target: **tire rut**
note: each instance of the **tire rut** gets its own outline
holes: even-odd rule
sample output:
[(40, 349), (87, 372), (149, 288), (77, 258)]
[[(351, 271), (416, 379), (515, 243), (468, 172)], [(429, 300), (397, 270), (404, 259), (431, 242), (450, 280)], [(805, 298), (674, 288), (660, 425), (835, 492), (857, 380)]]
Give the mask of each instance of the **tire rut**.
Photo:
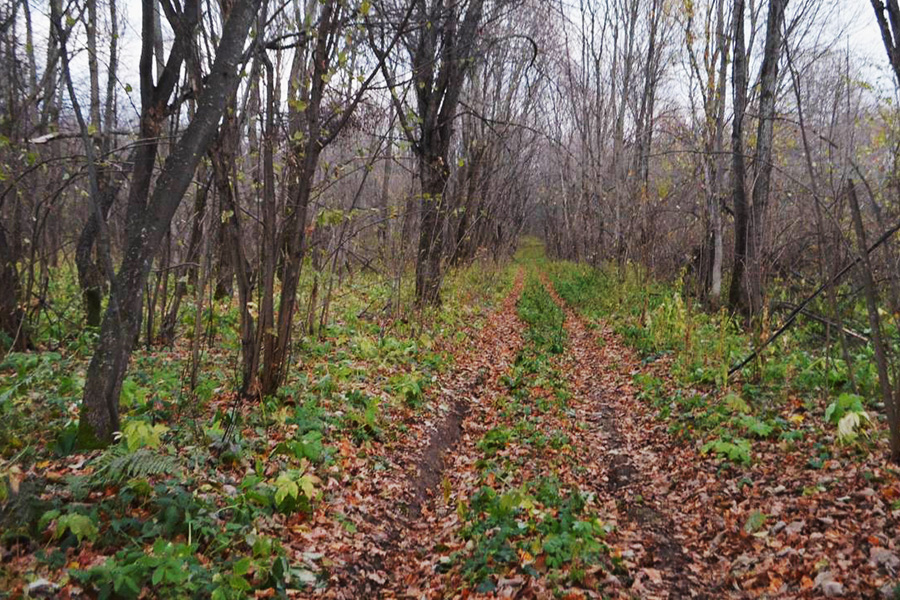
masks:
[(448, 406), (442, 419), (434, 426), (424, 447), (414, 462), (414, 466), (394, 498), (393, 510), (383, 510), (369, 518), (368, 528), (358, 533), (370, 550), (367, 556), (355, 564), (344, 566), (342, 574), (333, 578), (328, 596), (338, 598), (385, 598), (402, 597), (409, 586), (417, 577), (416, 570), (420, 559), (427, 554), (426, 544), (434, 537), (428, 532), (438, 524), (432, 516), (435, 493), (453, 465), (447, 459), (465, 437), (473, 406), (492, 391), (518, 351), (521, 344), (519, 333), (521, 325), (516, 315), (516, 305), (524, 283), (524, 273), (520, 270), (512, 289), (498, 309), (492, 314), (472, 345), (458, 360), (451, 372), (440, 377), (433, 389), (440, 390), (432, 402)]
[(603, 475), (595, 488), (597, 495), (605, 498), (618, 523), (619, 542), (629, 547), (622, 555), (631, 565), (633, 576), (628, 594), (643, 598), (707, 598), (703, 584), (692, 577), (688, 556), (678, 537), (678, 530), (672, 516), (678, 509), (668, 505), (664, 496), (655, 492), (652, 470), (659, 465), (655, 464), (656, 453), (644, 444), (633, 415), (641, 411), (638, 402), (625, 382), (630, 380), (632, 374), (618, 363), (629, 351), (607, 336), (603, 349), (581, 318), (561, 300), (546, 278), (544, 283), (555, 300), (566, 313), (565, 325), (569, 339), (573, 373), (571, 378), (576, 396), (581, 396), (584, 418), (602, 441), (593, 448), (591, 459), (600, 464)]

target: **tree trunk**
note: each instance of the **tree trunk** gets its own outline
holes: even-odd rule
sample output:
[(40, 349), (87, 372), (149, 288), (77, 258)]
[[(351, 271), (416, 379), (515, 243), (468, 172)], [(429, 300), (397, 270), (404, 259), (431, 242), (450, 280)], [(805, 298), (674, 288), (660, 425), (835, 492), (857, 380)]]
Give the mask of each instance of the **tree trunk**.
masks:
[(759, 121), (757, 133), (757, 144), (754, 161), (755, 175), (747, 236), (747, 265), (746, 274), (750, 314), (761, 314), (763, 310), (766, 274), (765, 255), (766, 250), (765, 233), (773, 167), (772, 163), (776, 96), (778, 81), (778, 64), (781, 56), (782, 38), (782, 28), (787, 0), (770, 0), (763, 63), (761, 67)]
[(28, 333), (25, 327), (25, 315), (19, 303), (21, 293), (17, 268), (12, 256), (10, 246), (8, 245), (4, 228), (0, 224), (0, 287), (3, 291), (0, 295), (0, 333), (9, 340), (4, 340), (3, 347), (11, 346), (13, 350), (22, 351), (27, 350), (30, 344)]
[(262, 390), (264, 394), (273, 394), (281, 384), (284, 376), (292, 338), (293, 317), (296, 309), (296, 300), (305, 249), (305, 230), (309, 200), (312, 189), (312, 185), (319, 154), (314, 148), (307, 147), (302, 169), (289, 186), (289, 196), (294, 207), (289, 233), (288, 252), (283, 258), (281, 277), (282, 286), (274, 340), (264, 344), (267, 350), (264, 360)]
[[(418, 140), (411, 139), (417, 155), (422, 197), (422, 210), (416, 266), (416, 297), (419, 304), (436, 304), (440, 302), (441, 262), (443, 252), (445, 209), (444, 194), (449, 176), (449, 152), (455, 118), (464, 81), (475, 60), (477, 38), (482, 19), (484, 0), (470, 0), (463, 19), (459, 22), (456, 5), (448, 7), (438, 1), (430, 8), (422, 1), (419, 17), (430, 20), (433, 26), (420, 31), (415, 43), (410, 48), (417, 103), (420, 135)], [(398, 118), (403, 119), (404, 130), (409, 136), (412, 130), (406, 122), (404, 110), (397, 110)]]
[(890, 458), (895, 463), (900, 464), (900, 416), (895, 395), (890, 380), (887, 354), (888, 350), (882, 336), (881, 319), (879, 312), (877, 293), (868, 251), (868, 244), (853, 180), (848, 180), (848, 195), (862, 268), (860, 273), (865, 293), (867, 310), (880, 388), (887, 415), (890, 433)]
[(732, 193), (734, 216), (734, 251), (732, 277), (729, 292), (729, 304), (733, 310), (747, 312), (747, 301), (743, 283), (747, 257), (747, 237), (749, 210), (747, 204), (745, 181), (746, 175), (744, 156), (743, 128), (747, 99), (747, 53), (744, 34), (745, 0), (735, 0), (733, 18), (733, 58), (732, 78), (733, 104), (732, 147)]
[[(276, 133), (275, 124), (275, 114), (277, 103), (274, 80), (274, 66), (264, 53), (260, 58), (264, 63), (266, 73), (267, 89), (265, 116), (265, 128), (262, 142), (263, 146), (263, 238), (261, 248), (261, 268), (262, 288), (258, 332), (260, 338), (259, 347), (260, 355), (267, 360), (274, 356), (276, 339), (272, 332), (275, 323), (274, 314), (274, 290), (278, 248), (277, 241), (277, 212), (275, 188), (274, 150)], [(263, 390), (272, 383), (263, 373)]]
[(223, 210), (221, 228), (223, 233), (220, 251), (230, 254), (229, 261), (236, 279), (239, 297), (242, 373), (242, 382), (239, 392), (241, 396), (255, 393), (258, 364), (258, 349), (254, 321), (250, 308), (252, 300), (252, 286), (249, 266), (244, 249), (237, 187), (236, 168), (238, 136), (238, 123), (235, 112), (237, 102), (232, 98), (226, 111), (226, 115), (217, 140), (210, 153), (217, 190)]
[(388, 243), (391, 237), (390, 208), (390, 188), (393, 164), (394, 126), (392, 118), (389, 123), (389, 129), (387, 137), (383, 175), (382, 188), (379, 200), (379, 212), (378, 239), (382, 254), (382, 262), (386, 262), (385, 252), (388, 247)]
[[(93, 250), (97, 236), (101, 227), (95, 211), (91, 211), (86, 224), (82, 230), (76, 246), (75, 259), (79, 282), (85, 309), (86, 325), (90, 327), (98, 327), (101, 321), (103, 296), (106, 279), (108, 274), (103, 273), (101, 266), (93, 257)], [(101, 173), (101, 190), (99, 204), (104, 221), (108, 216), (109, 212), (115, 200), (117, 188), (123, 177), (108, 173)], [(115, 177), (113, 181), (108, 180), (110, 176)]]
[(203, 224), (209, 188), (212, 181), (210, 177), (207, 183), (197, 190), (195, 197), (191, 232), (187, 252), (184, 259), (188, 264), (176, 270), (176, 284), (173, 298), (168, 311), (161, 325), (159, 333), (160, 344), (164, 346), (171, 346), (174, 342), (176, 335), (176, 328), (181, 301), (188, 290), (188, 280), (196, 287), (199, 285), (198, 266), (202, 258), (200, 251), (200, 247), (203, 230)]
[[(119, 396), (132, 349), (131, 343), (140, 325), (142, 294), (154, 256), (191, 181), (197, 165), (212, 143), (228, 99), (232, 96), (239, 81), (237, 70), (249, 30), (258, 9), (260, 0), (238, 0), (224, 27), (214, 63), (199, 95), (197, 111), (165, 162), (152, 193), (147, 200), (136, 195), (144, 190), (135, 187), (144, 183), (138, 175), (145, 176), (148, 190), (151, 172), (135, 172), (129, 206), (126, 248), (122, 262), (113, 283), (109, 304), (101, 326), (100, 338), (88, 369), (81, 408), (78, 439), (82, 448), (108, 445), (119, 428)], [(141, 69), (142, 137), (154, 120), (152, 112), (167, 101), (168, 76), (176, 81), (181, 60), (169, 60), (157, 86), (152, 83), (153, 23), (155, 2), (143, 0)], [(137, 161), (134, 168), (146, 170), (147, 165)], [(171, 52), (178, 53), (181, 45), (176, 41)], [(179, 68), (172, 72), (167, 68), (176, 63)]]
[[(292, 340), (293, 319), (296, 309), (299, 282), (305, 250), (305, 231), (308, 207), (320, 155), (327, 141), (323, 136), (321, 118), (322, 104), (328, 79), (326, 75), (334, 57), (332, 37), (340, 34), (341, 4), (333, 0), (321, 4), (318, 22), (316, 40), (309, 65), (305, 61), (307, 56), (298, 52), (292, 67), (292, 77), (309, 76), (310, 84), (305, 90), (294, 84), (289, 100), (289, 114), (291, 146), (287, 167), (287, 195), (291, 212), (285, 222), (282, 238), (284, 252), (281, 273), (282, 286), (276, 328), (266, 328), (263, 334), (264, 353), (261, 392), (266, 395), (274, 394), (283, 381)], [(297, 100), (302, 100), (303, 110), (299, 110)]]
[(448, 176), (443, 159), (438, 157), (423, 157), (419, 159), (422, 195), (422, 206), (419, 241), (416, 265), (416, 297), (421, 304), (434, 305), (440, 303), (441, 272), (444, 232), (444, 200), (443, 196)]

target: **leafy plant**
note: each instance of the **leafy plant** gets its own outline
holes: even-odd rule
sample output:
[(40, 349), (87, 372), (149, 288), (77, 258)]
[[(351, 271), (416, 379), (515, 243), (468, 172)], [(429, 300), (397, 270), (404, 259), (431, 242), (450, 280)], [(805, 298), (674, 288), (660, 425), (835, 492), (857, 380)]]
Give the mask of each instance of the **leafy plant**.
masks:
[(378, 398), (360, 393), (355, 393), (347, 396), (353, 407), (345, 414), (345, 422), (351, 431), (354, 441), (359, 444), (371, 439), (378, 439), (382, 433), (378, 424), (380, 411), (380, 403)]
[(838, 423), (838, 440), (842, 443), (849, 444), (857, 440), (862, 430), (871, 423), (866, 411), (849, 411), (842, 417)]
[(125, 446), (120, 444), (110, 447), (93, 462), (95, 470), (89, 477), (90, 484), (94, 486), (117, 484), (129, 479), (138, 478), (145, 478), (174, 472), (177, 467), (177, 462), (173, 457), (157, 452), (145, 447), (132, 452)]
[(859, 395), (848, 393), (841, 393), (825, 410), (825, 420), (837, 426), (839, 442), (847, 444), (854, 442), (858, 438), (861, 431), (870, 424), (870, 419), (863, 405), (863, 398)]
[(405, 373), (400, 373), (391, 378), (390, 391), (402, 401), (409, 406), (414, 407), (418, 406), (424, 398), (424, 392), (429, 380), (425, 376), (415, 371)]
[(774, 430), (774, 426), (753, 416), (745, 414), (738, 418), (737, 421), (738, 425), (747, 432), (759, 438), (766, 438), (770, 436)]
[(129, 451), (133, 452), (140, 448), (158, 448), (161, 443), (161, 437), (170, 429), (163, 424), (151, 424), (145, 421), (136, 419), (128, 419), (122, 427), (121, 436), (121, 440), (125, 445)]
[(274, 483), (275, 490), (274, 495), (275, 506), (282, 512), (289, 513), (300, 510), (305, 512), (309, 510), (310, 505), (316, 494), (316, 485), (320, 481), (314, 474), (305, 473), (302, 467), (298, 470), (287, 470), (279, 474)]
[(477, 444), (478, 449), (485, 453), (487, 457), (492, 457), (500, 450), (506, 447), (507, 444), (514, 434), (506, 428), (501, 427), (489, 430)]
[(707, 442), (701, 449), (701, 453), (706, 454), (711, 451), (714, 452), (719, 456), (739, 464), (748, 465), (752, 462), (751, 451), (751, 445), (748, 440), (737, 438), (730, 440), (719, 438)]
[(42, 516), (39, 522), (39, 528), (44, 529), (49, 523), (55, 523), (52, 536), (55, 540), (61, 538), (67, 531), (76, 537), (79, 544), (85, 539), (92, 541), (96, 539), (99, 532), (93, 520), (88, 516), (77, 513), (62, 514), (59, 510), (54, 509), (47, 512)]
[(576, 489), (561, 490), (554, 479), (539, 479), (524, 486), (501, 494), (486, 485), (472, 496), (469, 506), (460, 511), (467, 523), (461, 532), (462, 538), (470, 541), (471, 553), (461, 552), (457, 557), (462, 559), (463, 573), (484, 592), (493, 589), (494, 582), (491, 575), (512, 565), (521, 565), (524, 556), (526, 565), (541, 554), (547, 566), (553, 570), (568, 566), (576, 572), (579, 565), (594, 564), (602, 560), (609, 552), (602, 540), (609, 528), (588, 510), (583, 495)]

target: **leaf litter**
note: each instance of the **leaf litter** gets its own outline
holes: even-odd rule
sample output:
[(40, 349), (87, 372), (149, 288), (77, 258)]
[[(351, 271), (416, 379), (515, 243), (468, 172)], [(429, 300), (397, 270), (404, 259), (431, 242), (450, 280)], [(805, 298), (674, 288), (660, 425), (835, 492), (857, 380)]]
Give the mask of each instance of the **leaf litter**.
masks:
[[(361, 442), (344, 437), (335, 441), (333, 462), (314, 476), (300, 470), (288, 477), (272, 462), (262, 474), (283, 483), (281, 495), (322, 492), (309, 511), (258, 519), (253, 534), (277, 537), (291, 559), (297, 588), (286, 590), (290, 597), (353, 598), (602, 598), (802, 598), (841, 597), (894, 598), (900, 564), (898, 529), (900, 490), (896, 471), (878, 454), (836, 453), (810, 466), (818, 442), (810, 438), (786, 442), (766, 436), (754, 441), (751, 463), (740, 466), (694, 441), (672, 434), (671, 424), (641, 397), (635, 376), (652, 375), (673, 392), (670, 357), (642, 362), (606, 322), (589, 320), (564, 304), (546, 278), (521, 269), (510, 292), (476, 335), (459, 346), (446, 346), (454, 355), (453, 367), (438, 374), (425, 395), (425, 410), (386, 403), (386, 419), (399, 425), (390, 437), (371, 436), (372, 423), (359, 421), (368, 438)], [(11, 474), (9, 483), (43, 497), (62, 494), (60, 484), (73, 474), (91, 476), (91, 458), (76, 454), (64, 464), (45, 461), (24, 474)], [(59, 515), (48, 525), (53, 535), (74, 534), (81, 547), (66, 554), (69, 565), (83, 569), (100, 566), (106, 557), (91, 550), (96, 526), (76, 515)], [(559, 324), (535, 324), (523, 310), (523, 295), (538, 296), (544, 288), (560, 312)], [(208, 471), (205, 485), (226, 497), (236, 495), (241, 473), (251, 466), (238, 463)], [(80, 597), (80, 588), (40, 576), (16, 590), (22, 594)], [(8, 571), (25, 571), (34, 560), (13, 540), (3, 559)], [(785, 420), (800, 424), (805, 416), (800, 402), (787, 402), (781, 413)], [(272, 429), (267, 443), (272, 452), (292, 434)], [(113, 496), (115, 485), (92, 493), (92, 500)], [(222, 394), (213, 404), (226, 411), (234, 403)], [(255, 589), (255, 597), (275, 595), (274, 588)], [(552, 339), (539, 339), (543, 325)]]

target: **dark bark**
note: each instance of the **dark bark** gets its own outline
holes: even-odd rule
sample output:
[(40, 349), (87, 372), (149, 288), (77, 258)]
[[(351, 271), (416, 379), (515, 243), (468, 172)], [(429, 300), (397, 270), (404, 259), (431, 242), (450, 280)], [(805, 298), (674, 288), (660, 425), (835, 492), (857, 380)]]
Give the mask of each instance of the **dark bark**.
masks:
[(732, 82), (733, 104), (732, 145), (732, 195), (734, 218), (734, 251), (732, 275), (729, 291), (729, 304), (733, 310), (744, 312), (748, 306), (743, 284), (747, 255), (747, 237), (749, 212), (746, 193), (743, 129), (747, 100), (747, 52), (744, 32), (745, 0), (735, 0), (733, 18), (733, 53)]
[(890, 435), (890, 457), (893, 462), (900, 464), (900, 415), (898, 411), (897, 401), (900, 396), (895, 396), (889, 374), (888, 349), (884, 341), (878, 305), (878, 297), (868, 250), (868, 244), (853, 180), (848, 180), (848, 196), (859, 252), (859, 257), (862, 267), (860, 271), (865, 297), (880, 389), (887, 413)]
[[(333, 49), (331, 37), (339, 31), (341, 12), (336, 2), (328, 1), (322, 7), (317, 29), (316, 43), (313, 48), (312, 67), (309, 72), (309, 91), (294, 89), (303, 95), (304, 110), (299, 110), (292, 94), (289, 104), (289, 115), (292, 144), (287, 161), (287, 193), (290, 212), (284, 225), (282, 265), (280, 271), (282, 285), (276, 327), (265, 330), (264, 335), (274, 339), (263, 339), (265, 349), (261, 388), (264, 394), (274, 394), (283, 379), (291, 344), (293, 319), (296, 309), (298, 288), (304, 254), (305, 232), (308, 206), (319, 158), (323, 147), (322, 130), (322, 104), (327, 79), (325, 75), (330, 67)], [(305, 66), (299, 62), (305, 57), (298, 52), (292, 71), (292, 78), (299, 76)], [(295, 141), (298, 133), (303, 141)]]
[[(80, 416), (79, 442), (87, 447), (109, 444), (119, 427), (119, 396), (132, 348), (131, 343), (140, 325), (142, 290), (147, 280), (153, 258), (191, 181), (197, 165), (212, 143), (228, 99), (232, 96), (239, 81), (237, 70), (250, 27), (255, 18), (261, 0), (238, 0), (224, 27), (214, 63), (199, 95), (196, 112), (165, 162), (151, 195), (142, 194), (149, 189), (155, 151), (136, 160), (129, 201), (124, 257), (114, 280), (109, 304), (101, 326), (100, 337), (88, 370)], [(158, 84), (152, 82), (153, 31), (154, 5), (153, 0), (143, 0), (142, 49), (140, 65), (142, 107), (141, 137), (154, 139), (159, 133), (160, 116), (179, 72), (184, 48), (189, 41), (183, 37), (177, 38)], [(196, 19), (198, 7), (189, 1), (183, 11), (189, 18)]]
[(229, 229), (226, 225), (231, 213), (228, 207), (228, 199), (220, 194), (217, 188), (217, 196), (219, 203), (219, 219), (217, 225), (217, 238), (215, 246), (217, 252), (216, 281), (214, 296), (216, 300), (232, 299), (234, 292), (234, 283), (236, 267), (234, 260), (234, 254), (231, 247), (232, 241)]
[(457, 7), (435, 3), (430, 10), (425, 0), (417, 2), (422, 19), (430, 22), (433, 26), (419, 29), (418, 38), (411, 48), (412, 62), (419, 122), (419, 135), (413, 145), (417, 155), (422, 198), (421, 218), (416, 266), (416, 297), (419, 304), (437, 304), (440, 300), (442, 260), (444, 248), (445, 191), (449, 175), (449, 152), (455, 118), (465, 77), (474, 61), (477, 32), (482, 20), (484, 0), (471, 0), (462, 21), (458, 22)]
[[(275, 324), (274, 309), (274, 288), (278, 248), (277, 239), (277, 212), (275, 188), (274, 150), (276, 134), (275, 118), (276, 104), (274, 77), (274, 66), (262, 50), (261, 59), (265, 66), (267, 87), (265, 127), (262, 143), (263, 147), (263, 234), (261, 253), (261, 300), (258, 329), (259, 341), (259, 352), (261, 357), (270, 357), (274, 355), (276, 338), (271, 333)], [(270, 384), (263, 375), (264, 383)]]
[(18, 272), (7, 240), (5, 230), (0, 224), (0, 290), (4, 290), (0, 295), (0, 331), (8, 340), (1, 345), (5, 347), (9, 344), (14, 350), (21, 351), (27, 350), (30, 344), (27, 330), (25, 326), (25, 315), (19, 303), (21, 294)]
[(209, 188), (213, 179), (209, 177), (207, 183), (198, 189), (195, 196), (191, 231), (184, 266), (175, 270), (176, 284), (173, 297), (166, 315), (160, 327), (159, 334), (160, 345), (171, 346), (175, 339), (178, 314), (183, 297), (187, 293), (189, 280), (196, 289), (198, 285), (198, 265), (201, 259), (200, 252), (200, 246), (203, 233), (203, 224)]
[[(104, 289), (109, 274), (104, 274), (101, 263), (94, 260), (93, 253), (95, 242), (101, 226), (98, 222), (97, 213), (92, 211), (79, 237), (76, 247), (75, 260), (85, 311), (86, 325), (90, 327), (99, 327), (101, 320)], [(99, 203), (103, 219), (107, 218), (116, 197), (116, 190), (123, 177), (108, 173), (101, 173), (101, 190)], [(110, 182), (109, 178), (113, 176), (114, 180)]]
[(391, 237), (390, 214), (390, 188), (393, 164), (394, 126), (393, 119), (389, 124), (389, 130), (387, 136), (381, 194), (379, 198), (379, 212), (378, 239), (382, 254), (382, 261), (384, 262), (386, 258), (385, 253), (389, 247), (388, 243)]
[[(216, 187), (224, 213), (222, 217), (221, 229), (223, 233), (220, 252), (229, 254), (229, 261), (238, 289), (238, 305), (240, 310), (241, 370), (242, 381), (239, 393), (243, 396), (255, 394), (258, 363), (258, 350), (254, 320), (250, 307), (253, 287), (250, 274), (250, 267), (244, 250), (237, 187), (236, 167), (238, 140), (238, 121), (235, 113), (236, 103), (233, 97), (229, 104), (219, 136), (210, 153)], [(229, 288), (232, 280), (229, 276)]]
[(729, 299), (731, 306), (747, 315), (760, 314), (763, 308), (765, 285), (765, 232), (771, 182), (776, 93), (778, 80), (778, 67), (782, 45), (782, 28), (787, 0), (770, 0), (763, 59), (760, 76), (760, 100), (756, 150), (754, 156), (754, 174), (751, 206), (747, 202), (744, 179), (742, 124), (746, 107), (747, 60), (743, 34), (743, 0), (736, 0), (735, 6), (734, 95), (734, 125), (732, 142), (733, 160), (735, 231), (735, 255)]
[[(310, 54), (297, 50), (291, 72), (292, 89), (288, 99), (288, 114), (290, 147), (286, 157), (287, 216), (281, 234), (275, 237), (281, 242), (282, 254), (279, 272), (282, 284), (277, 321), (274, 327), (265, 327), (262, 332), (264, 346), (261, 392), (266, 395), (274, 394), (284, 377), (291, 346), (293, 319), (296, 311), (299, 280), (305, 252), (307, 212), (321, 151), (332, 142), (348, 123), (378, 72), (384, 68), (384, 56), (378, 56), (378, 64), (351, 94), (345, 103), (329, 106), (330, 110), (322, 110), (331, 70), (338, 59), (339, 43), (354, 13), (344, 3), (337, 0), (320, 2), (315, 41)], [(407, 13), (390, 45), (395, 45), (411, 13)], [(274, 281), (274, 273), (263, 272), (262, 277)], [(301, 86), (300, 81), (308, 81), (309, 85)]]
[(787, 0), (770, 0), (763, 60), (760, 78), (760, 96), (756, 151), (754, 161), (754, 178), (749, 226), (747, 233), (747, 258), (745, 272), (750, 314), (762, 313), (765, 293), (766, 267), (765, 263), (766, 243), (765, 237), (773, 166), (772, 160), (779, 64), (782, 46), (782, 29)]
[[(97, 25), (96, 0), (91, 0), (88, 5), (90, 24), (88, 28), (89, 54), (89, 66), (91, 85), (90, 116), (95, 130), (107, 132), (102, 136), (101, 151), (105, 154), (109, 152), (113, 141), (112, 135), (114, 115), (115, 86), (118, 56), (117, 51), (117, 13), (115, 0), (110, 1), (110, 25), (109, 60), (107, 74), (106, 102), (102, 121), (100, 110), (99, 75), (96, 57), (96, 29)], [(102, 314), (102, 306), (105, 284), (113, 274), (104, 272), (102, 260), (94, 260), (92, 255), (98, 235), (105, 226), (98, 221), (98, 210), (92, 210), (77, 242), (75, 260), (85, 311), (86, 326), (99, 327)], [(98, 187), (99, 199), (95, 201), (99, 208), (99, 218), (106, 220), (116, 197), (117, 190), (124, 180), (122, 171), (112, 168), (100, 168), (98, 176)]]
[(889, 60), (896, 79), (900, 84), (900, 5), (897, 0), (887, 0), (886, 4), (880, 0), (871, 0), (882, 37), (883, 43)]

